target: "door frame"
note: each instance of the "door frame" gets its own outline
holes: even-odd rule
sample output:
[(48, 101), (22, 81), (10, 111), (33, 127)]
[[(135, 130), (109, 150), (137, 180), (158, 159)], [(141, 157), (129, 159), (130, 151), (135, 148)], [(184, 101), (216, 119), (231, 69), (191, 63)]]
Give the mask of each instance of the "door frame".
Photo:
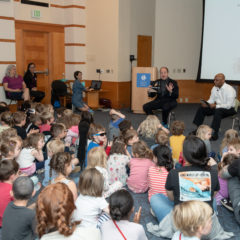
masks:
[[(23, 48), (23, 31), (33, 31), (40, 32), (49, 33), (48, 38), (49, 47), (48, 51), (49, 55), (48, 64), (49, 64), (48, 68), (49, 70), (48, 81), (50, 86), (48, 86), (51, 90), (51, 82), (56, 79), (62, 79), (62, 73), (65, 73), (65, 57), (64, 34), (64, 25), (57, 24), (43, 23), (29, 21), (15, 20), (15, 29), (16, 33), (19, 37), (18, 41), (16, 41), (16, 62), (17, 72), (23, 76), (24, 74), (25, 68), (23, 59), (24, 55)], [(59, 37), (59, 33), (61, 39), (60, 44), (58, 40), (58, 45), (56, 50), (56, 44), (54, 44), (56, 40), (56, 36)], [(46, 102), (50, 103), (49, 95)], [(59, 67), (55, 67), (56, 64)], [(61, 47), (58, 46), (61, 44)]]

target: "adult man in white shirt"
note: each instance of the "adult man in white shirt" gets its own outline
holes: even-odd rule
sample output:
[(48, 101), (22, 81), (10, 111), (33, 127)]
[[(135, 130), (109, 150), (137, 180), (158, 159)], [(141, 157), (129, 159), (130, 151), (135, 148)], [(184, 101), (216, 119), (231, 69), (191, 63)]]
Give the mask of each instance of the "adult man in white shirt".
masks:
[(198, 126), (197, 127), (201, 125), (203, 123), (205, 116), (208, 116), (213, 115), (213, 120), (211, 126), (214, 131), (214, 132), (211, 139), (213, 141), (218, 139), (218, 132), (220, 127), (221, 121), (224, 118), (235, 114), (236, 113), (234, 108), (235, 104), (236, 92), (234, 88), (225, 82), (225, 78), (224, 74), (220, 73), (215, 76), (214, 81), (215, 86), (212, 88), (210, 97), (207, 103), (202, 103), (200, 108), (197, 110), (193, 123)]

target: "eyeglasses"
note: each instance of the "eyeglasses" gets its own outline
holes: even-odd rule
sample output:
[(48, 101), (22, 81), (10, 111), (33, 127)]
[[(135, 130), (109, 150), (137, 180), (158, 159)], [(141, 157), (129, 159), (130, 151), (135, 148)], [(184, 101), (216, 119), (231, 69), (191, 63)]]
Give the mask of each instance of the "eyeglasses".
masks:
[(95, 134), (92, 136), (106, 136), (106, 132), (104, 132), (102, 133)]

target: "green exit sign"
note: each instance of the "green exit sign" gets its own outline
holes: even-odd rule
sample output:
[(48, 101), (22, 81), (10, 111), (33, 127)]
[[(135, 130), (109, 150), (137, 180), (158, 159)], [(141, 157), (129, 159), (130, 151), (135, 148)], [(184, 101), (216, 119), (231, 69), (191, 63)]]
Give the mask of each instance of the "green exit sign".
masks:
[(41, 15), (41, 14), (40, 10), (32, 10), (31, 13), (32, 18), (35, 18), (40, 19)]

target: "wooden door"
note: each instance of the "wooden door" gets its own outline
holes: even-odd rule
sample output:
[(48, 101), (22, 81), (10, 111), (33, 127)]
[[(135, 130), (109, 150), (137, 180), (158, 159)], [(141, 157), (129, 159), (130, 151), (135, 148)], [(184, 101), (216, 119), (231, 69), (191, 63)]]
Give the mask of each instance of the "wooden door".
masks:
[(24, 69), (27, 69), (28, 64), (31, 62), (35, 63), (36, 67), (36, 71), (41, 73), (37, 73), (37, 85), (38, 89), (45, 92), (46, 96), (43, 102), (47, 103), (50, 102), (51, 90), (49, 87), (50, 86), (48, 74), (49, 68), (49, 33), (44, 32), (28, 31), (23, 31), (23, 49), (24, 53), (23, 58)]
[(146, 36), (138, 35), (137, 53), (137, 67), (151, 67), (152, 65), (152, 36)]
[(15, 24), (16, 44), (16, 62), (17, 72), (22, 75), (23, 75), (27, 68), (28, 63), (33, 62), (36, 64), (36, 71), (45, 72), (47, 69), (49, 74), (43, 73), (37, 74), (37, 81), (38, 89), (44, 91), (46, 95), (42, 103), (50, 103), (51, 95), (51, 84), (53, 80), (60, 79), (62, 78), (62, 74), (65, 73), (65, 58), (64, 35), (64, 26), (62, 25), (41, 23), (26, 21), (15, 20)]

